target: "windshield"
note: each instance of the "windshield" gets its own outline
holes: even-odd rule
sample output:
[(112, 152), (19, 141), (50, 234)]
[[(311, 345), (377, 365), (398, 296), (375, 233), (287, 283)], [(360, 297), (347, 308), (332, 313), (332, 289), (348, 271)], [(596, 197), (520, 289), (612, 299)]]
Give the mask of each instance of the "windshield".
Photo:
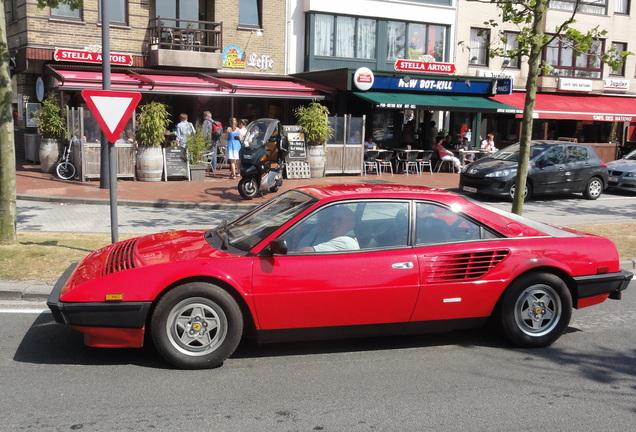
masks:
[(285, 193), (267, 202), (225, 226), (221, 225), (217, 230), (218, 235), (222, 238), (227, 235), (227, 241), (231, 246), (244, 251), (248, 251), (288, 221), (301, 213), (315, 203), (317, 199), (304, 193), (292, 190)]
[(259, 119), (252, 122), (247, 126), (245, 135), (243, 145), (254, 149), (262, 147), (272, 135), (278, 124), (278, 120), (272, 119)]
[[(497, 152), (490, 156), (490, 158), (498, 160), (503, 160), (515, 162), (518, 162), (520, 144), (519, 143), (511, 145)], [(538, 156), (545, 151), (548, 146), (545, 144), (535, 143), (537, 144), (531, 143), (530, 160), (534, 159)]]
[(636, 160), (636, 150), (635, 150), (631, 152), (630, 153), (623, 157), (623, 159), (630, 160)]

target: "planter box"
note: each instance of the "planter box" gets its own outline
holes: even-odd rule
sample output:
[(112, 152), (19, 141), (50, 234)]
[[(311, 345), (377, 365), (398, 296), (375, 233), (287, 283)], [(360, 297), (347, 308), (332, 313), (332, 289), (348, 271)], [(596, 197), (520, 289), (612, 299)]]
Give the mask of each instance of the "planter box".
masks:
[[(101, 155), (101, 143), (81, 143), (79, 146), (75, 145), (73, 149), (73, 161), (78, 171), (78, 175), (81, 181), (85, 181), (91, 179), (100, 179)], [(117, 178), (124, 178), (135, 179), (136, 152), (133, 144), (126, 141), (120, 140), (115, 143), (117, 155)]]
[(201, 181), (205, 180), (206, 166), (204, 165), (189, 165), (190, 169), (190, 180), (193, 181)]

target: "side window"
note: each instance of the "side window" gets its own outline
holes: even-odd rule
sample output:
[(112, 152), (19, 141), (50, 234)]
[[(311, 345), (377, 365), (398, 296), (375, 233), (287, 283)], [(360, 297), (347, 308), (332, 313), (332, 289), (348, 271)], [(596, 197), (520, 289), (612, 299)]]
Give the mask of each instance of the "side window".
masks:
[(281, 237), (286, 241), (289, 253), (305, 253), (310, 252), (325, 253), (344, 251), (393, 247), (406, 247), (408, 243), (408, 202), (363, 202), (336, 204), (319, 210), (302, 221)]
[(460, 215), (449, 210), (430, 203), (417, 203), (416, 212), (416, 245), (422, 245), (461, 241), (477, 240), (482, 238), (482, 231), (479, 225), (476, 224)]
[(541, 155), (540, 161), (544, 162), (544, 164), (549, 165), (553, 165), (560, 164), (564, 162), (564, 151), (562, 146), (558, 145), (551, 148), (542, 156)]
[(568, 146), (567, 155), (568, 153), (568, 162), (576, 162), (587, 161), (588, 157), (587, 149), (585, 147), (575, 146)]

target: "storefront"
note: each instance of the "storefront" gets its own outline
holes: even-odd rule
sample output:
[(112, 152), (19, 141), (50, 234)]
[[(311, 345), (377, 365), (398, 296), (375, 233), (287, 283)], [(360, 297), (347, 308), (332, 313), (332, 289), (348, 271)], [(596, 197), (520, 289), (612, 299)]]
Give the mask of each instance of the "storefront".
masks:
[[(367, 120), (366, 130), (371, 133), (375, 142), (385, 147), (403, 147), (408, 144), (404, 135), (407, 127), (412, 128), (417, 136), (415, 145), (422, 146), (427, 138), (417, 131), (427, 132), (431, 121), (435, 121), (437, 129), (442, 133), (460, 137), (467, 136), (473, 145), (478, 144), (480, 136), (488, 132), (482, 131), (482, 115), (502, 113), (521, 114), (523, 110), (496, 100), (492, 97), (498, 92), (508, 92), (511, 87), (511, 81), (501, 82), (493, 78), (451, 75), (454, 71), (453, 65), (444, 63), (420, 62), (428, 68), (438, 65), (441, 73), (420, 73), (412, 71), (374, 72), (367, 68), (330, 70), (304, 73), (299, 76), (322, 85), (339, 89), (336, 99), (336, 111), (366, 116)], [(442, 73), (443, 66), (447, 68)]]

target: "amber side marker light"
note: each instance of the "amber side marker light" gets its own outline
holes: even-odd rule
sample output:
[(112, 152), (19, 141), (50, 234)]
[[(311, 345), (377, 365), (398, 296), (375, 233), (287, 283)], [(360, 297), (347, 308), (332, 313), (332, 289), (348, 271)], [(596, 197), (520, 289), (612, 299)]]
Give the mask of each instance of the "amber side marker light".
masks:
[(609, 271), (609, 267), (605, 266), (600, 266), (602, 267), (597, 267), (597, 274), (601, 274), (608, 273)]
[(105, 301), (123, 301), (123, 294), (119, 293), (120, 294), (106, 294), (105, 297)]

